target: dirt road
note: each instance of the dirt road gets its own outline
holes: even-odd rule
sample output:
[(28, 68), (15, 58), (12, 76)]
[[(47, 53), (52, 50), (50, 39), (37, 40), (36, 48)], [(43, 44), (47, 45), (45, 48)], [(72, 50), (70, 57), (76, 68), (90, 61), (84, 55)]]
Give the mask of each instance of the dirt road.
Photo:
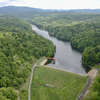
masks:
[(32, 69), (30, 81), (29, 85), (28, 96), (28, 100), (31, 100), (31, 86), (32, 80), (34, 69), (37, 65), (35, 64)]

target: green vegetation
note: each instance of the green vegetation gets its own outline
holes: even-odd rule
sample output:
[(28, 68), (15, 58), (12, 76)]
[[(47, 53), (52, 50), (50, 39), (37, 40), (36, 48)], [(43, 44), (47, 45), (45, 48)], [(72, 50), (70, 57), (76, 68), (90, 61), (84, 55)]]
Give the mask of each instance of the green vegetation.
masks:
[(43, 57), (41, 58), (40, 59), (37, 64), (37, 65), (41, 65), (39, 64), (46, 58)]
[[(0, 96), (0, 100), (5, 100), (7, 99), (12, 100), (16, 100), (17, 96), (16, 97), (17, 92), (13, 89), (20, 89), (21, 86), (27, 81), (27, 77), (28, 77), (30, 73), (34, 62), (41, 57), (46, 55), (49, 54), (48, 56), (52, 55), (54, 51), (55, 47), (51, 41), (46, 39), (43, 37), (37, 34), (33, 31), (31, 30), (31, 26), (30, 24), (26, 22), (16, 18), (8, 17), (1, 16), (0, 19), (0, 90), (1, 88)], [(22, 88), (21, 93), (20, 95), (22, 100), (26, 100), (22, 97), (27, 96), (27, 90)], [(12, 91), (12, 94), (14, 90), (14, 95), (10, 96), (10, 94), (6, 94), (2, 92), (5, 91)], [(14, 87), (10, 89), (9, 87)]]
[(37, 66), (36, 68), (35, 66), (34, 73), (32, 82), (31, 91), (31, 99), (34, 100), (75, 100), (79, 92), (85, 83), (87, 78), (87, 77), (71, 73), (55, 69), (47, 67), (41, 66)]
[(76, 13), (76, 14), (73, 12), (58, 12), (54, 11), (56, 12), (45, 12), (41, 14), (34, 14), (34, 16), (31, 15), (28, 17), (30, 22), (37, 25), (37, 26), (41, 26), (46, 29), (52, 30), (54, 28), (64, 26), (69, 26), (74, 25), (78, 23), (87, 22), (89, 23), (92, 22), (90, 23), (94, 22), (98, 22), (100, 21), (99, 17), (100, 19), (100, 15), (99, 14), (89, 13), (91, 14), (83, 13)]
[(85, 31), (78, 34), (74, 36), (71, 40), (71, 42), (72, 46), (77, 48), (81, 50), (83, 50), (87, 47), (91, 47), (89, 46), (94, 47), (95, 47), (99, 45), (100, 43), (99, 37), (100, 33), (100, 29), (96, 28), (98, 29), (96, 29), (89, 31)]
[(100, 100), (100, 71), (99, 71), (97, 76), (94, 80), (94, 81), (89, 89), (87, 93), (83, 99), (84, 100)]
[[(17, 100), (17, 95), (16, 91), (12, 90), (14, 89), (10, 87), (7, 88), (3, 87), (1, 88), (0, 89), (0, 100), (13, 100)], [(6, 98), (7, 98), (8, 99), (6, 99)]]
[(95, 65), (95, 69), (96, 68), (100, 69), (100, 63), (99, 65)]
[(94, 66), (96, 62), (97, 63), (100, 63), (100, 45), (97, 46), (93, 48), (91, 47), (87, 47), (83, 52), (82, 57), (83, 63), (87, 64), (88, 65)]

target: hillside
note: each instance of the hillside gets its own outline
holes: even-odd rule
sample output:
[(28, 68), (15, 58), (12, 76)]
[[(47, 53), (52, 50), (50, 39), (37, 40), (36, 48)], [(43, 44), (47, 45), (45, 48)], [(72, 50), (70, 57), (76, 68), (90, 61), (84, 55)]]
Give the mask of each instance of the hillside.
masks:
[(29, 11), (33, 12), (44, 11), (44, 10), (38, 8), (24, 7), (10, 6), (6, 6), (4, 7), (0, 7), (0, 14), (11, 14), (21, 12), (29, 12)]
[[(15, 89), (19, 89), (26, 81), (27, 77), (28, 77), (34, 62), (42, 56), (49, 56), (53, 54), (54, 52), (55, 47), (51, 41), (46, 39), (43, 37), (37, 34), (33, 31), (31, 30), (31, 26), (30, 24), (26, 22), (16, 18), (6, 17), (2, 16), (4, 17), (0, 17), (0, 100), (4, 100), (7, 99), (12, 100), (16, 100), (17, 96), (17, 92), (13, 90)], [(6, 93), (7, 91), (9, 92), (10, 90), (10, 94)], [(8, 88), (11, 87), (13, 88)]]
[(100, 9), (80, 9), (72, 10), (74, 9), (69, 10), (65, 10), (61, 9), (63, 10), (59, 9), (43, 9), (37, 8), (27, 7), (13, 6), (3, 6), (5, 7), (0, 7), (0, 14), (9, 14), (21, 12), (39, 12), (43, 11), (41, 12), (45, 11), (49, 11), (54, 12), (54, 11), (63, 12), (78, 13), (100, 13)]

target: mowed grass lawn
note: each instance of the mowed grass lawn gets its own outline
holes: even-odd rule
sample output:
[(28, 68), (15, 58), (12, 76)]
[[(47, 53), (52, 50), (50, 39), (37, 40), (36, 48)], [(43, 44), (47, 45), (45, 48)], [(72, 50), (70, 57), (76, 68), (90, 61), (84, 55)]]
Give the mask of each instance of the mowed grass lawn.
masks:
[[(86, 83), (87, 77), (71, 73), (59, 70), (56, 69), (43, 66), (36, 66), (34, 72), (32, 81), (31, 92), (31, 100), (75, 100), (79, 92), (85, 83)], [(48, 85), (45, 84), (50, 84)]]

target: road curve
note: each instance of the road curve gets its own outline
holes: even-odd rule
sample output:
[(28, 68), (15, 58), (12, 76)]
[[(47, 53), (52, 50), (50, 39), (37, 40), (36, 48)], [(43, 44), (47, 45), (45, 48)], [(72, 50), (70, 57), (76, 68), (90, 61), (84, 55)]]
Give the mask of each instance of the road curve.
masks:
[(28, 96), (28, 100), (31, 100), (31, 86), (33, 74), (34, 68), (38, 65), (35, 64), (32, 69), (30, 81), (29, 85)]

